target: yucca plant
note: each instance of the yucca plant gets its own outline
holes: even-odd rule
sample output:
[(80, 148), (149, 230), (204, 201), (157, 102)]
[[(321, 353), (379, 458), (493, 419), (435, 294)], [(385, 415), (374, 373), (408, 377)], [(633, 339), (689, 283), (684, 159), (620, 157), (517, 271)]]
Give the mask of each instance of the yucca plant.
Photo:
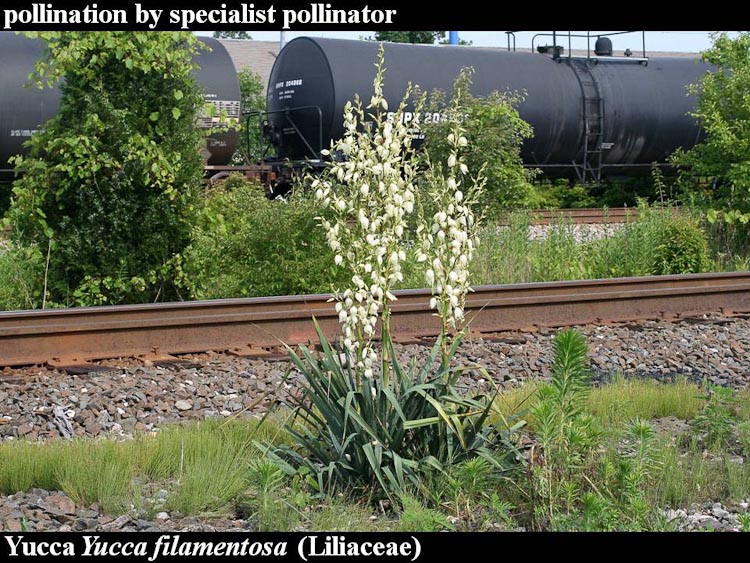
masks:
[[(373, 87), (374, 95), (367, 105), (358, 98), (345, 106), (345, 137), (332, 145), (329, 155), (339, 155), (319, 177), (308, 179), (317, 199), (329, 210), (331, 219), (321, 219), (336, 264), (350, 273), (351, 283), (334, 297), (342, 329), (339, 345), (333, 347), (316, 324), (322, 352), (318, 355), (303, 346), (298, 353), (290, 349), (290, 359), (305, 381), (305, 392), (293, 402), (295, 417), (289, 428), (295, 446), (276, 448), (269, 453), (288, 471), (303, 471), (312, 485), (323, 494), (335, 488), (369, 487), (377, 498), (396, 500), (401, 492), (420, 488), (420, 476), (427, 470), (444, 471), (447, 466), (480, 455), (500, 474), (516, 464), (519, 457), (507, 437), (513, 429), (490, 416), (495, 396), (464, 396), (456, 385), (466, 368), (456, 367), (453, 360), (463, 334), (457, 323), (463, 322), (465, 296), (469, 290), (468, 269), (477, 240), (473, 205), (484, 180), (470, 177), (462, 156), (467, 142), (457, 118), (447, 138), (451, 151), (445, 167), (430, 169), (425, 175), (432, 187), (429, 193), (439, 209), (431, 218), (422, 218), (415, 246), (404, 239), (410, 215), (420, 207), (415, 204), (417, 175), (421, 173), (411, 147), (414, 133), (408, 121), (401, 119), (410, 91), (391, 116), (383, 92), (383, 52), (381, 48)], [(402, 365), (390, 335), (390, 306), (396, 298), (390, 290), (403, 279), (402, 263), (413, 250), (419, 263), (426, 263), (425, 280), (434, 293), (430, 304), (440, 319), (442, 330), (425, 362)], [(376, 325), (380, 327), (380, 354), (375, 350)], [(447, 111), (461, 115), (456, 101)]]
[[(283, 446), (272, 451), (271, 455), (290, 473), (304, 467), (311, 485), (322, 493), (337, 487), (375, 487), (386, 496), (391, 497), (411, 488), (420, 488), (420, 473), (427, 469), (445, 471), (448, 466), (475, 457), (481, 457), (491, 464), (496, 473), (504, 473), (518, 466), (517, 451), (510, 438), (518, 427), (505, 420), (495, 424), (489, 423), (496, 393), (466, 397), (457, 390), (457, 381), (468, 367), (443, 370), (438, 367), (443, 348), (442, 338), (438, 339), (424, 362), (418, 365), (415, 359), (405, 366), (400, 365), (392, 342), (388, 338), (382, 343), (390, 354), (393, 376), (388, 382), (381, 378), (364, 378), (358, 383), (356, 369), (328, 341), (316, 324), (322, 350), (319, 358), (307, 347), (300, 347), (300, 353), (290, 352), (291, 360), (307, 384), (306, 392), (294, 400), (297, 424), (288, 427), (296, 446)], [(451, 355), (461, 340), (453, 339)]]

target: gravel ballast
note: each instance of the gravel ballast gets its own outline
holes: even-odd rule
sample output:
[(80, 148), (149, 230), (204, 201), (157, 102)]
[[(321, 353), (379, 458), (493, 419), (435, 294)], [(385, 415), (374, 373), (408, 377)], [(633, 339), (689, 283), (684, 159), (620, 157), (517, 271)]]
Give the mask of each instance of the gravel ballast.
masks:
[[(137, 431), (150, 431), (170, 422), (263, 414), (277, 401), (283, 402), (296, 387), (295, 373), (284, 381), (289, 362), (260, 360), (209, 352), (185, 357), (189, 364), (158, 366), (132, 360), (110, 360), (99, 363), (112, 370), (81, 375), (68, 375), (57, 370), (38, 367), (0, 370), (0, 440), (41, 440), (64, 437), (66, 424), (60, 418), (66, 418), (74, 436), (131, 435)], [(750, 320), (742, 318), (704, 318), (678, 322), (648, 321), (624, 325), (579, 327), (588, 340), (592, 369), (597, 379), (604, 380), (619, 374), (669, 380), (681, 375), (697, 382), (705, 381), (740, 388), (750, 384)], [(552, 359), (552, 341), (556, 330), (542, 328), (536, 332), (501, 333), (490, 338), (468, 337), (460, 349), (458, 363), (483, 366), (498, 385), (517, 385), (530, 378), (548, 377)], [(481, 388), (491, 385), (479, 370), (470, 370), (464, 382), (468, 388)], [(425, 357), (429, 350), (428, 345), (401, 345), (403, 361), (414, 356)]]
[[(295, 373), (284, 379), (290, 363), (237, 357), (221, 353), (211, 352), (182, 357), (188, 363), (162, 366), (130, 359), (99, 362), (111, 370), (71, 376), (56, 370), (39, 367), (0, 370), (0, 441), (63, 439), (68, 436), (126, 439), (138, 432), (156, 431), (167, 424), (187, 420), (221, 419), (236, 416), (259, 416), (297, 390)], [(750, 320), (741, 317), (727, 318), (713, 316), (676, 322), (646, 321), (630, 324), (578, 327), (588, 340), (592, 371), (601, 382), (619, 374), (667, 381), (682, 376), (694, 381), (744, 388), (750, 384)], [(101, 531), (131, 530), (149, 531), (252, 530), (248, 520), (225, 518), (214, 519), (180, 518), (161, 510), (146, 521), (137, 512), (118, 517), (103, 514), (98, 506), (80, 507), (62, 493), (35, 489), (0, 498), (0, 531), (45, 530)], [(531, 378), (549, 377), (555, 329), (540, 329), (534, 332), (501, 333), (488, 338), (468, 337), (460, 349), (458, 364), (476, 363), (488, 371), (470, 370), (464, 381), (467, 388), (480, 390), (491, 386), (487, 374), (500, 386), (516, 386)], [(667, 518), (679, 521), (681, 529), (737, 529), (737, 514), (746, 511), (746, 506), (707, 505), (666, 514)], [(429, 345), (399, 345), (403, 362), (412, 356), (426, 357)]]

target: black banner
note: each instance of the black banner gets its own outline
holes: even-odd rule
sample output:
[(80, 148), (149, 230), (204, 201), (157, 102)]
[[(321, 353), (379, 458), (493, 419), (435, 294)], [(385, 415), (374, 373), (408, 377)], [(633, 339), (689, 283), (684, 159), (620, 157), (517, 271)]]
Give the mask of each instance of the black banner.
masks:
[[(114, 2), (107, 0), (64, 0), (30, 1), (6, 0), (0, 8), (0, 29), (17, 31), (32, 30), (189, 30), (196, 31), (227, 30), (415, 30), (438, 29), (493, 30), (500, 28), (545, 29), (579, 29), (613, 27), (624, 29), (667, 30), (723, 27), (727, 21), (727, 15), (719, 10), (697, 13), (675, 3), (650, 4), (647, 12), (625, 4), (617, 9), (616, 17), (600, 3), (577, 2), (566, 7), (547, 2), (512, 6), (500, 5), (488, 11), (487, 3), (474, 0), (437, 4), (399, 0), (329, 0), (320, 2), (293, 0), (206, 0), (202, 2), (180, 2), (165, 0), (121, 0)], [(499, 20), (496, 16), (497, 12), (504, 15)]]
[(456, 558), (481, 560), (501, 560), (506, 557), (518, 557), (525, 553), (533, 557), (547, 554), (566, 555), (584, 560), (604, 558), (613, 553), (632, 553), (634, 549), (668, 550), (670, 561), (681, 555), (694, 557), (704, 550), (714, 553), (736, 548), (742, 553), (748, 542), (745, 534), (706, 534), (648, 533), (644, 534), (604, 533), (413, 533), (192, 533), (166, 532), (162, 533), (0, 533), (0, 555), (9, 560), (31, 557), (35, 561), (74, 559), (81, 557), (85, 560), (124, 560), (151, 563), (184, 560), (236, 562), (252, 559), (267, 561), (300, 562), (308, 563), (324, 559), (414, 562), (431, 562)]

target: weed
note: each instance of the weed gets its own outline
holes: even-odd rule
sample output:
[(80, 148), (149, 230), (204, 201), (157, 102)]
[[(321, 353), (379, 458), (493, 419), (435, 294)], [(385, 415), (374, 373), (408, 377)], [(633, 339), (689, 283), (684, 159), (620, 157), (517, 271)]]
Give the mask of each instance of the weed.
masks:
[(708, 400), (702, 410), (693, 420), (691, 424), (693, 428), (700, 436), (707, 446), (719, 450), (727, 446), (734, 435), (734, 426), (737, 421), (737, 416), (735, 408), (736, 400), (733, 389), (709, 384), (706, 387)]
[(480, 234), (481, 244), (478, 248), (471, 269), (472, 279), (478, 284), (518, 283), (532, 281), (534, 264), (530, 257), (533, 247), (529, 240), (529, 229), (531, 218), (528, 213), (520, 212), (505, 215), (508, 226), (500, 227), (491, 224), (483, 228)]
[(532, 258), (534, 281), (550, 281), (584, 279), (589, 276), (585, 256), (587, 249), (586, 245), (577, 241), (575, 227), (571, 222), (561, 219), (555, 224), (550, 226), (545, 237), (534, 241), (534, 254)]
[(577, 495), (576, 476), (582, 472), (588, 461), (588, 457), (597, 443), (598, 438), (592, 417), (585, 412), (584, 407), (588, 393), (587, 346), (584, 337), (574, 330), (564, 330), (557, 334), (554, 341), (555, 356), (552, 368), (552, 382), (539, 388), (539, 400), (530, 410), (536, 420), (536, 434), (542, 451), (532, 459), (532, 486), (540, 504), (534, 509), (538, 527), (541, 520), (552, 521), (561, 502), (565, 499), (568, 506)]
[(401, 531), (420, 532), (434, 532), (453, 529), (445, 514), (430, 508), (425, 507), (417, 498), (404, 492), (399, 498), (401, 505), (401, 510), (399, 517), (398, 529)]
[[(0, 310), (30, 309), (38, 307), (42, 301), (44, 270), (44, 256), (37, 246), (33, 245), (25, 246), (0, 240)], [(2, 221), (0, 221), (0, 230), (2, 227)]]
[(310, 500), (309, 496), (300, 497), (299, 483), (294, 483), (290, 491), (285, 486), (288, 480), (282, 470), (276, 465), (267, 459), (260, 459), (250, 464), (249, 481), (249, 488), (241, 501), (241, 509), (252, 517), (259, 531), (291, 531), (298, 525), (301, 519), (300, 510), (304, 508)]

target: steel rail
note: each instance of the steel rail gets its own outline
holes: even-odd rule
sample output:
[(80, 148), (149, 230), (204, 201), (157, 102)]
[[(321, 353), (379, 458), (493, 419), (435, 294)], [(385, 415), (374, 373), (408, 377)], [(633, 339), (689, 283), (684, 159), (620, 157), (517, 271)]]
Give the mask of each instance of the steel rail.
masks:
[[(36, 364), (70, 365), (95, 359), (189, 353), (211, 350), (237, 350), (243, 353), (259, 352), (284, 343), (292, 345), (314, 341), (313, 316), (329, 337), (334, 337), (339, 329), (337, 316), (329, 295), (306, 295), (47, 310), (0, 312), (0, 367)], [(553, 327), (659, 318), (673, 318), (715, 312), (750, 312), (750, 272), (729, 273), (522, 284), (477, 287), (467, 298), (466, 313), (472, 333), (487, 333), (543, 326)], [(440, 324), (428, 304), (430, 293), (426, 290), (406, 290), (396, 292), (398, 299), (393, 305), (391, 323), (394, 336), (398, 339), (429, 337), (438, 333)]]

